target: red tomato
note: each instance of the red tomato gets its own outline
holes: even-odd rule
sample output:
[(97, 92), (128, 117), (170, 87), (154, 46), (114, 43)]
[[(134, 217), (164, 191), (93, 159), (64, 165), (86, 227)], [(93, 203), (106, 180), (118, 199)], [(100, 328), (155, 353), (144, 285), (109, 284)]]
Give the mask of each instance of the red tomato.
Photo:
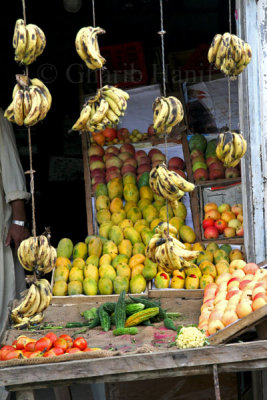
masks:
[(25, 349), (25, 346), (29, 343), (36, 343), (36, 340), (25, 336), (20, 336), (17, 340), (16, 344), (16, 348), (17, 350), (21, 350)]
[(77, 347), (78, 349), (83, 350), (86, 348), (87, 348), (87, 342), (83, 337), (79, 337), (75, 339), (73, 343), (73, 347)]
[(50, 339), (46, 337), (43, 337), (39, 339), (35, 344), (34, 350), (37, 351), (47, 351), (52, 347), (52, 343)]
[(54, 348), (59, 347), (65, 352), (68, 348), (68, 343), (65, 339), (61, 338), (59, 338), (55, 341), (54, 346)]
[(13, 351), (15, 348), (12, 346), (7, 345), (3, 346), (0, 350), (0, 360), (4, 360), (6, 355), (9, 351)]
[(204, 231), (207, 227), (212, 226), (213, 226), (215, 221), (213, 221), (215, 220), (211, 218), (207, 218), (203, 220), (202, 224)]
[(216, 220), (214, 226), (218, 229), (219, 233), (223, 233), (224, 230), (227, 226), (227, 222), (221, 219), (217, 219), (219, 220)]
[(53, 348), (48, 351), (44, 353), (44, 357), (53, 357), (64, 354), (64, 350), (62, 348), (58, 347), (55, 347)]
[(6, 353), (4, 360), (6, 361), (9, 360), (13, 359), (24, 358), (23, 354), (24, 353), (20, 350), (13, 349), (13, 352), (12, 350)]
[(108, 140), (109, 141), (111, 141), (117, 137), (117, 131), (115, 129), (111, 128), (107, 128), (101, 132), (103, 136), (104, 135)]
[(71, 354), (83, 352), (79, 349), (80, 348), (75, 347), (67, 349), (65, 353), (67, 354)]
[(33, 352), (27, 351), (25, 349), (23, 350), (22, 351), (23, 355), (25, 358), (29, 358), (32, 353)]
[(51, 340), (52, 344), (52, 346), (57, 339), (57, 337), (55, 333), (51, 332), (48, 333), (44, 336), (47, 337)]
[(73, 345), (73, 339), (71, 338), (72, 337), (66, 334), (63, 334), (58, 337), (61, 338), (62, 338), (66, 340), (68, 344), (68, 348), (71, 348)]
[(35, 345), (36, 341), (34, 342), (30, 342), (25, 345), (25, 350), (29, 352), (31, 352), (35, 351)]
[(44, 353), (44, 351), (41, 351), (40, 350), (32, 352), (28, 358), (30, 358), (43, 357)]

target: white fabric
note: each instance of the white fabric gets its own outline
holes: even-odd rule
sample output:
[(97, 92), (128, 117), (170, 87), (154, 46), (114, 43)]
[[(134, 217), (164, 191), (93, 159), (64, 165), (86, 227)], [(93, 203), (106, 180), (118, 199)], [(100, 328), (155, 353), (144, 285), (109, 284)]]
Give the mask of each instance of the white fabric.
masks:
[[(12, 212), (10, 202), (19, 199), (27, 199), (31, 196), (26, 192), (25, 176), (20, 161), (13, 132), (12, 125), (4, 118), (2, 109), (0, 109), (0, 339), (7, 323), (8, 312), (7, 307), (9, 302), (16, 297), (15, 274), (15, 266), (11, 248), (4, 245), (10, 223), (11, 223)], [(17, 264), (16, 269), (20, 276), (19, 281), (20, 291), (23, 286), (23, 269)]]

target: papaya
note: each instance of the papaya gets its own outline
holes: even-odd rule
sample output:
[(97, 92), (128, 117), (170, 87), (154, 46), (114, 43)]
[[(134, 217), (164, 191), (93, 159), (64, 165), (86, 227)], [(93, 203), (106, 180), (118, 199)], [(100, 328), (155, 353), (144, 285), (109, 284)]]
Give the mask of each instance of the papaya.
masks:
[(138, 220), (142, 218), (142, 214), (139, 208), (138, 207), (134, 207), (130, 209), (127, 213), (127, 218), (131, 220), (134, 223)]
[[(160, 218), (165, 222), (167, 222), (167, 206), (162, 206), (159, 212), (159, 218)], [(168, 212), (169, 218), (170, 220), (173, 216), (173, 212), (171, 207), (168, 207)]]
[(144, 172), (140, 177), (138, 183), (138, 187), (139, 189), (144, 186), (149, 186), (149, 172)]
[(99, 237), (95, 237), (91, 239), (88, 245), (88, 250), (89, 256), (97, 256), (98, 258), (101, 256), (102, 252), (102, 242), (100, 238)]
[(148, 186), (142, 186), (139, 191), (140, 199), (146, 199), (150, 201), (151, 203), (153, 200), (153, 193), (150, 187)]
[[(113, 241), (109, 240), (104, 244), (103, 249), (103, 255), (105, 254), (109, 254), (112, 260), (116, 257), (118, 253), (118, 249), (116, 245)], [(129, 227), (128, 229), (130, 229)]]
[(109, 240), (111, 240), (118, 246), (124, 238), (122, 229), (119, 226), (115, 225), (110, 229), (109, 234)]
[(129, 280), (127, 277), (121, 276), (116, 276), (116, 277), (113, 282), (114, 288), (114, 292), (115, 294), (119, 294), (123, 291), (125, 291), (127, 294), (129, 290)]
[(108, 195), (108, 192), (107, 187), (104, 183), (100, 183), (96, 186), (95, 193), (95, 197), (97, 198), (101, 195)]
[(177, 201), (177, 205), (174, 209), (173, 207), (172, 209), (174, 216), (182, 218), (184, 220), (185, 220), (187, 215), (187, 211), (186, 206), (181, 202), (183, 201)]
[(122, 240), (118, 247), (119, 252), (121, 255), (125, 255), (129, 258), (131, 257), (132, 253), (132, 244), (130, 240), (126, 239)]
[(96, 236), (94, 235), (88, 235), (85, 239), (84, 243), (85, 242), (88, 246), (90, 240), (94, 237)]
[(69, 259), (71, 257), (73, 250), (73, 244), (71, 240), (67, 238), (63, 238), (58, 242), (57, 249), (57, 257), (65, 257)]
[(128, 183), (130, 184), (126, 184), (123, 189), (123, 195), (126, 202), (131, 201), (133, 201), (137, 203), (139, 199), (139, 192), (137, 186), (134, 184)]
[(112, 261), (111, 256), (108, 254), (103, 254), (100, 259), (99, 262), (99, 266), (106, 265), (104, 264), (108, 265), (106, 264), (110, 265)]
[(158, 217), (158, 212), (156, 208), (151, 204), (146, 206), (145, 206), (142, 211), (143, 217), (148, 223), (149, 224), (156, 218)]
[(142, 211), (143, 208), (148, 205), (152, 203), (151, 202), (149, 199), (144, 198), (139, 200), (137, 205), (140, 210)]
[(132, 294), (136, 294), (144, 292), (146, 288), (146, 281), (142, 274), (138, 274), (131, 278), (130, 283), (130, 290)]
[(98, 286), (99, 291), (101, 295), (108, 295), (112, 294), (113, 290), (113, 284), (110, 278), (105, 278), (107, 277), (99, 279)]
[(214, 252), (215, 251), (219, 249), (219, 247), (217, 243), (215, 242), (210, 242), (212, 243), (208, 243), (207, 247), (206, 245), (206, 250)]
[(79, 269), (83, 270), (86, 264), (84, 259), (79, 257), (77, 259), (76, 257), (73, 261), (72, 268), (75, 267), (79, 268)]
[(158, 202), (162, 204), (163, 206), (166, 202), (166, 200), (161, 196), (155, 193), (153, 193), (153, 197), (155, 202)]
[(125, 229), (124, 232), (125, 239), (129, 239), (133, 245), (137, 242), (141, 242), (142, 240), (140, 234), (134, 228), (130, 227)]
[(152, 230), (157, 227), (159, 223), (164, 222), (159, 218), (157, 218), (153, 220), (150, 224), (150, 229)]
[(63, 266), (60, 266), (56, 268), (54, 274), (54, 282), (61, 280), (66, 282), (68, 281), (69, 273), (69, 269), (67, 267)]
[(142, 240), (145, 246), (147, 246), (149, 242), (154, 235), (154, 232), (152, 230), (148, 229), (144, 229), (141, 233)]
[(184, 219), (180, 218), (182, 217), (177, 217), (175, 216), (171, 218), (169, 222), (172, 225), (177, 229), (177, 232), (179, 232), (179, 228), (180, 229), (183, 224), (184, 226)]
[(152, 204), (152, 205), (157, 211), (159, 214), (160, 209), (163, 207), (164, 203), (158, 201), (154, 201)]
[(96, 280), (94, 281), (98, 281), (99, 277), (99, 272), (98, 268), (94, 265), (93, 264), (89, 264), (85, 266), (84, 271), (84, 277), (86, 278), (90, 278)]
[(87, 256), (87, 245), (83, 242), (78, 242), (73, 248), (73, 259), (78, 258), (83, 258), (85, 260)]
[(125, 256), (127, 255), (122, 254), (119, 254), (112, 260), (112, 264), (111, 264), (116, 270), (117, 265), (120, 263), (124, 263), (128, 264), (129, 257)]
[(121, 210), (123, 207), (123, 203), (121, 198), (119, 198), (115, 197), (111, 202), (110, 205), (110, 209), (111, 213), (117, 212)]
[(127, 278), (128, 279), (130, 279), (131, 275), (131, 268), (125, 263), (120, 263), (117, 265), (116, 272), (117, 276), (123, 276)]
[(83, 269), (78, 268), (80, 267), (75, 266), (74, 268), (73, 266), (69, 273), (69, 281), (83, 281), (84, 277)]
[(136, 179), (135, 175), (125, 174), (123, 177), (123, 184), (124, 186), (128, 184), (132, 184), (136, 185)]
[(194, 243), (196, 239), (196, 235), (193, 229), (190, 227), (186, 225), (182, 225), (179, 230), (179, 234), (180, 238), (183, 242), (192, 243)]
[(138, 264), (134, 266), (131, 271), (131, 278), (132, 278), (137, 275), (142, 274), (144, 267), (144, 265), (142, 264)]
[(145, 254), (145, 249), (146, 247), (142, 242), (138, 242), (134, 244), (132, 253), (133, 255), (138, 254)]
[(119, 225), (119, 223), (121, 223), (126, 217), (126, 213), (123, 209), (117, 212), (115, 212), (112, 214), (111, 221), (112, 221), (114, 225)]
[(142, 264), (145, 262), (146, 258), (144, 254), (137, 254), (133, 256), (132, 256), (129, 261), (129, 267), (132, 269), (135, 265)]
[(129, 227), (133, 227), (133, 222), (129, 219), (125, 219), (119, 223), (119, 226), (122, 230), (123, 232), (125, 228)]
[(156, 276), (157, 272), (157, 264), (156, 264), (149, 260), (150, 261), (149, 265), (146, 261), (147, 261), (147, 258), (146, 258), (143, 270), (142, 269), (142, 274), (146, 280), (151, 280)]
[(108, 196), (104, 195), (101, 195), (97, 197), (96, 202), (96, 209), (97, 211), (103, 209), (108, 209), (110, 206), (110, 201)]
[(95, 255), (92, 255), (88, 257), (85, 262), (87, 264), (85, 265), (91, 264), (95, 265), (97, 268), (99, 264), (99, 257)]
[(102, 223), (101, 223), (99, 227), (99, 232), (100, 236), (105, 237), (103, 238), (108, 238), (108, 235), (109, 231), (113, 225), (113, 222), (111, 221), (107, 221)]
[(61, 257), (57, 257), (56, 262), (56, 268), (60, 266), (63, 266), (69, 269), (70, 270), (72, 266), (71, 262), (68, 258), (60, 256)]
[(68, 295), (70, 296), (75, 295), (79, 295), (83, 293), (83, 286), (82, 281), (78, 280), (73, 280), (68, 283)]
[(124, 210), (126, 213), (127, 215), (127, 213), (131, 208), (136, 207), (137, 207), (137, 203), (133, 201), (130, 201), (126, 202), (124, 206)]
[(68, 284), (65, 282), (67, 281), (59, 280), (55, 282), (54, 281), (52, 292), (53, 296), (66, 296), (68, 293)]
[(109, 278), (112, 282), (116, 276), (116, 272), (114, 268), (110, 265), (102, 265), (99, 269), (99, 277), (102, 278)]
[(97, 281), (89, 277), (88, 277), (84, 279), (83, 284), (83, 291), (85, 295), (90, 295), (88, 296), (97, 295), (98, 289)]
[(98, 211), (97, 210), (96, 217), (97, 221), (100, 225), (101, 224), (105, 222), (107, 222), (111, 220), (111, 214), (109, 210), (107, 209), (102, 209)]
[(121, 179), (113, 178), (115, 179), (110, 180), (107, 185), (108, 191), (108, 195), (110, 200), (112, 200), (115, 198), (122, 198), (123, 192), (123, 188)]
[(134, 225), (134, 228), (137, 232), (141, 233), (141, 232), (145, 227), (149, 227), (149, 226), (148, 222), (144, 219), (140, 219), (136, 221)]

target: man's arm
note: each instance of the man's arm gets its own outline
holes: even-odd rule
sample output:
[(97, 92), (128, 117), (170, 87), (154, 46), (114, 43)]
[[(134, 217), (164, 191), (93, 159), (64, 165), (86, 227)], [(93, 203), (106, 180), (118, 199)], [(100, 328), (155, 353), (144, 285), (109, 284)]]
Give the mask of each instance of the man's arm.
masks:
[(22, 223), (27, 221), (26, 220), (25, 205), (25, 201), (23, 200), (15, 200), (11, 202), (10, 203), (12, 210), (12, 222), (9, 228), (5, 243), (6, 247), (10, 245), (12, 240), (14, 241), (15, 247), (16, 248), (18, 248), (21, 241), (29, 237), (29, 233), (28, 229), (24, 226), (22, 226)]

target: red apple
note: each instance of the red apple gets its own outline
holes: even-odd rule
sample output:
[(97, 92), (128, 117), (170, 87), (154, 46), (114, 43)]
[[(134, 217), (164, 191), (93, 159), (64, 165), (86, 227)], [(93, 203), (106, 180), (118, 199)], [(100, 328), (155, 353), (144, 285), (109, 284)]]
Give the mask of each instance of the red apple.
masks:
[(236, 232), (234, 228), (228, 227), (227, 226), (224, 230), (223, 235), (224, 233), (224, 237), (228, 237), (229, 238), (234, 237), (236, 236)]
[(225, 175), (225, 173), (224, 169), (213, 169), (209, 171), (209, 179), (212, 180), (220, 179), (224, 179)]
[(237, 216), (238, 214), (242, 214), (243, 213), (243, 209), (242, 204), (234, 204), (233, 206), (232, 204), (231, 211)]
[(192, 161), (195, 157), (200, 156), (204, 156), (203, 152), (201, 150), (195, 149), (191, 151), (190, 156), (190, 157)]
[(102, 146), (101, 146), (97, 144), (91, 144), (88, 151), (88, 156), (90, 157), (94, 155), (103, 156), (105, 152)]
[(144, 165), (140, 165), (137, 169), (137, 173), (140, 174), (144, 173), (145, 172), (150, 172), (151, 170), (151, 166), (147, 164), (142, 164)]
[(240, 294), (240, 290), (238, 289), (233, 288), (233, 289), (228, 291), (226, 295), (226, 300), (230, 300), (232, 297)]
[(171, 170), (175, 172), (181, 176), (185, 179), (187, 179), (185, 172), (179, 169), (175, 169), (171, 167), (172, 168), (168, 168), (168, 170)]
[(93, 170), (90, 173), (91, 178), (98, 176), (105, 176), (105, 169), (97, 168)]
[(107, 175), (106, 176), (106, 181), (107, 183), (111, 180), (115, 178), (121, 178), (121, 176), (120, 172), (113, 172)]
[(121, 152), (123, 153), (119, 153), (118, 156), (123, 162), (130, 158), (134, 157), (133, 156), (131, 153), (125, 152)]
[(233, 167), (229, 167), (225, 169), (225, 178), (227, 179), (231, 178), (235, 178), (240, 177), (240, 173), (238, 169), (239, 168)]
[(120, 150), (120, 153), (124, 152), (128, 152), (132, 154), (134, 157), (135, 155), (135, 149), (133, 145), (129, 143), (126, 143), (121, 146), (119, 152)]
[(209, 165), (209, 169), (210, 171), (216, 169), (217, 169), (225, 171), (225, 168), (222, 162), (218, 160), (214, 162)]
[(199, 157), (195, 157), (192, 161), (192, 166), (198, 162), (202, 162), (206, 164), (206, 162), (204, 156), (197, 156)]
[(225, 211), (221, 213), (221, 220), (222, 218), (225, 222), (229, 223), (230, 220), (235, 219), (235, 214), (234, 214), (230, 211)]
[(161, 153), (162, 154), (157, 153), (155, 154), (153, 154), (151, 158), (151, 160), (152, 162), (160, 160), (161, 162), (165, 162), (166, 157), (165, 156), (165, 155)]
[(241, 235), (241, 237), (244, 236), (244, 230), (243, 226), (240, 226), (240, 227), (236, 229), (236, 235), (240, 237)]
[(258, 265), (255, 263), (248, 263), (243, 267), (243, 271), (244, 271), (246, 275), (249, 274), (255, 275), (255, 274), (259, 269)]
[(154, 135), (154, 131), (153, 124), (150, 124), (147, 130), (147, 132), (149, 136), (153, 136)]
[(168, 164), (168, 168), (173, 167), (178, 169), (183, 170), (185, 166), (184, 160), (179, 157), (173, 157), (169, 160)]
[(106, 181), (105, 177), (98, 176), (93, 178), (92, 179), (92, 185), (100, 183), (106, 183)]
[(120, 174), (120, 168), (116, 167), (117, 166), (113, 166), (108, 168), (107, 167), (106, 174), (110, 174), (112, 172), (119, 172)]
[(123, 163), (124, 167), (126, 165), (131, 165), (136, 168), (137, 166), (137, 162), (134, 158), (130, 158), (124, 161), (126, 162)]
[(215, 226), (218, 230), (220, 234), (222, 234), (224, 230), (227, 226), (227, 224), (224, 220), (220, 219), (218, 219), (217, 221), (216, 219), (214, 226), (215, 224)]
[(215, 220), (219, 220), (221, 216), (221, 214), (217, 211), (219, 210), (213, 209), (210, 210), (205, 213), (205, 219), (207, 218), (211, 218)]
[(138, 166), (145, 164), (146, 164), (150, 165), (151, 163), (151, 161), (149, 157), (147, 156), (141, 156), (143, 157), (139, 157), (137, 160)]
[(252, 307), (253, 311), (254, 311), (260, 308), (266, 304), (267, 302), (267, 298), (265, 294), (266, 293), (258, 293), (255, 297), (253, 301), (252, 302)]
[(153, 148), (149, 151), (148, 155), (151, 159), (153, 155), (156, 154), (162, 154), (162, 153), (159, 149), (155, 148)]
[(105, 162), (111, 158), (113, 157), (117, 157), (118, 155), (114, 153), (108, 152), (110, 153), (106, 153), (103, 158), (104, 158), (104, 160)]
[(192, 167), (192, 171), (195, 172), (196, 170), (200, 168), (203, 169), (207, 169), (207, 166), (205, 162), (204, 162), (198, 161), (200, 162), (196, 162)]
[(217, 157), (215, 156), (210, 156), (206, 159), (206, 163), (208, 167), (212, 164), (218, 161), (219, 161)]
[(122, 176), (129, 172), (133, 172), (131, 173), (136, 174), (136, 168), (130, 165), (125, 165), (127, 166), (124, 166), (121, 168), (121, 172)]
[(211, 227), (207, 227), (204, 231), (204, 237), (207, 239), (217, 239), (219, 235), (219, 233), (216, 227), (214, 226), (209, 226)]
[(208, 171), (206, 169), (200, 168), (196, 170), (195, 170), (193, 174), (193, 177), (196, 182), (200, 181), (204, 181), (208, 180), (209, 176)]
[(126, 128), (120, 128), (117, 132), (117, 136), (119, 140), (123, 140), (129, 137), (129, 130)]
[(204, 230), (208, 227), (213, 226), (215, 222), (216, 221), (211, 218), (207, 218), (202, 221), (202, 225)]
[(109, 146), (106, 148), (105, 155), (109, 153), (112, 153), (116, 155), (120, 152), (119, 148), (118, 148), (115, 146)]
[(119, 168), (121, 168), (121, 167), (123, 164), (122, 160), (121, 160), (116, 156), (111, 158), (106, 161), (106, 169), (111, 168), (109, 167), (115, 166)]
[(102, 156), (94, 155), (89, 158), (89, 162), (90, 164), (95, 161), (103, 161), (103, 157)]
[[(135, 155), (135, 159), (138, 160), (138, 158), (143, 157), (147, 157), (147, 155), (145, 151), (143, 150), (139, 150), (137, 151), (136, 151)], [(149, 161), (150, 163), (150, 160)]]
[(248, 300), (240, 300), (236, 308), (236, 312), (239, 318), (242, 318), (248, 315), (253, 311), (251, 306), (252, 302)]
[(103, 161), (94, 161), (94, 162), (90, 164), (90, 171), (93, 171), (95, 169), (104, 169), (105, 167), (105, 165)]

